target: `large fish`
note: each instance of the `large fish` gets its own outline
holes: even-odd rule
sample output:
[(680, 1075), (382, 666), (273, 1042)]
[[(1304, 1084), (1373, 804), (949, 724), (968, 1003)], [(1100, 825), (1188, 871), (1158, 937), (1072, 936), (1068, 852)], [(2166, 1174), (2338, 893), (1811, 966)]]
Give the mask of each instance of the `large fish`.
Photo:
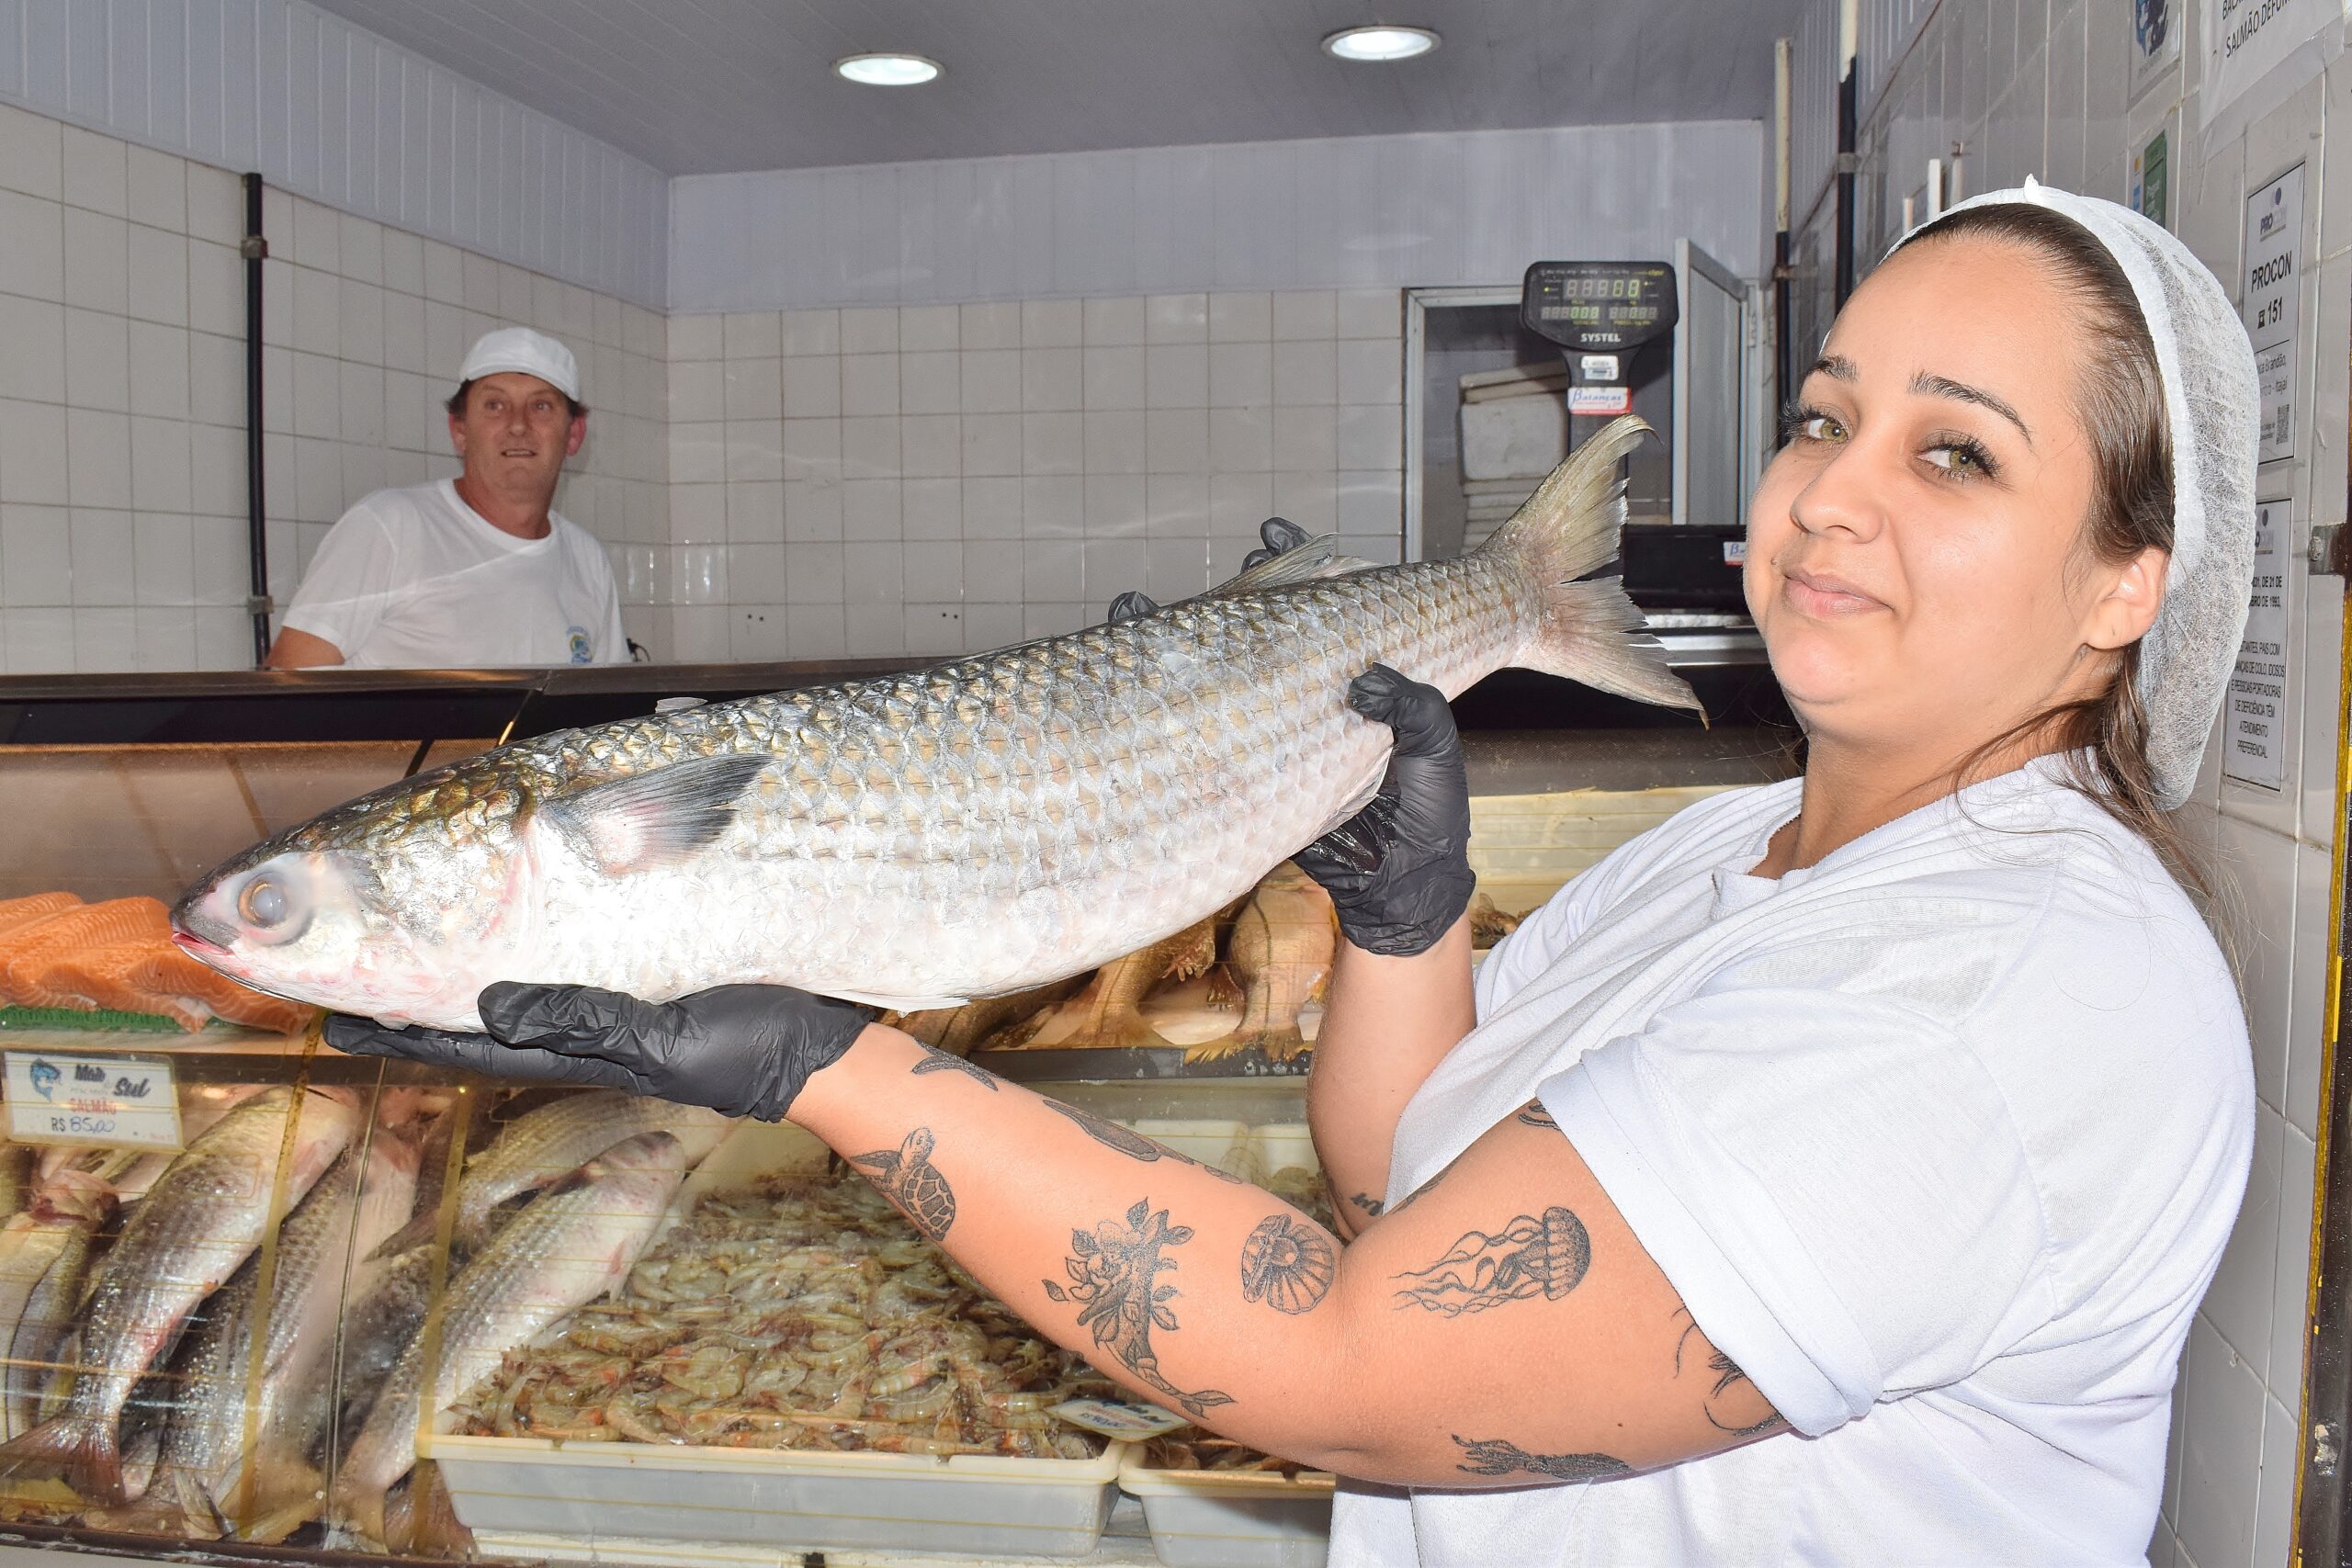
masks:
[[(497, 1208), (518, 1195), (549, 1186), (618, 1143), (646, 1132), (666, 1132), (679, 1141), (687, 1168), (699, 1163), (734, 1124), (734, 1120), (716, 1111), (645, 1098), (618, 1090), (589, 1090), (564, 1096), (514, 1119), (484, 1151), (469, 1159), (458, 1185), (454, 1233), (469, 1252), (488, 1237)], [(438, 1214), (420, 1213), (418, 1222), (430, 1229)], [(423, 1240), (420, 1234), (400, 1239)]]
[[(195, 1307), (225, 1282), (254, 1250), (267, 1224), (276, 1175), (294, 1100), (292, 1089), (276, 1089), (246, 1100), (187, 1146), (134, 1209), (98, 1273), (79, 1325), (81, 1373), (62, 1414), (0, 1447), (0, 1461), (61, 1465), (76, 1490), (100, 1503), (119, 1503), (122, 1495), (119, 1421), (133, 1386), (170, 1349)], [(287, 1169), (286, 1201), (297, 1204), (349, 1144), (359, 1119), (350, 1097), (342, 1090), (305, 1090)]]
[(97, 1234), (115, 1213), (116, 1192), (98, 1176), (69, 1168), (60, 1170), (34, 1191), (28, 1208), (11, 1216), (0, 1233), (0, 1348), (6, 1355), (0, 1402), (0, 1435), (12, 1438), (31, 1430), (39, 1395), (54, 1375), (57, 1348), (72, 1327)]
[(1345, 705), (1348, 682), (1377, 660), (1454, 694), (1504, 665), (1538, 669), (1646, 701), (1696, 706), (1614, 579), (1578, 581), (1614, 556), (1624, 509), (1617, 461), (1648, 429), (1628, 418), (1595, 435), (1480, 549), (1456, 559), (1331, 572), (1328, 542), (1287, 552), (1217, 590), (1141, 616), (901, 675), (737, 701), (551, 734), (481, 754), (356, 799), (236, 857), (190, 889), (173, 913), (177, 941), (208, 962), (260, 990), (389, 1021), (478, 1029), (477, 992), (495, 979), (595, 984), (661, 1000), (727, 982), (773, 981), (912, 1012), (1024, 988), (1085, 971), (1185, 929), (1250, 891), (1267, 871), (1358, 808), (1378, 784), (1393, 737)]
[(436, 1359), (428, 1371), (428, 1333), (418, 1333), (396, 1363), (336, 1477), (333, 1510), (337, 1519), (382, 1542), (386, 1495), (416, 1461), (419, 1427), (497, 1367), (502, 1358), (569, 1313), (618, 1285), (650, 1240), (685, 1171), (684, 1151), (677, 1137), (651, 1131), (614, 1145), (536, 1199), (460, 1271), (448, 1286), (440, 1321)]

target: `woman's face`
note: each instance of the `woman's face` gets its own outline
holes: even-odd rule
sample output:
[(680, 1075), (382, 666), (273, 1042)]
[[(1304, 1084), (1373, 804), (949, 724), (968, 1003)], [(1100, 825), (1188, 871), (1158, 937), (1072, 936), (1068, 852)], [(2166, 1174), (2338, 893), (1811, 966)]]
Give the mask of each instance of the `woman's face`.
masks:
[(2033, 252), (2008, 243), (1968, 237), (1916, 243), (1882, 265), (1852, 296), (1801, 389), (1792, 437), (1766, 470), (1750, 507), (1745, 592), (1783, 689), (1812, 738), (1877, 750), (1934, 754), (1942, 766), (2046, 707), (2100, 689), (2119, 649), (2144, 632), (2155, 611), (2165, 564), (2161, 550), (2120, 565), (2101, 564), (2085, 547), (2083, 531), (2094, 493), (2094, 455), (2075, 410), (2079, 366), (2098, 348), (2078, 325), (2084, 309)]

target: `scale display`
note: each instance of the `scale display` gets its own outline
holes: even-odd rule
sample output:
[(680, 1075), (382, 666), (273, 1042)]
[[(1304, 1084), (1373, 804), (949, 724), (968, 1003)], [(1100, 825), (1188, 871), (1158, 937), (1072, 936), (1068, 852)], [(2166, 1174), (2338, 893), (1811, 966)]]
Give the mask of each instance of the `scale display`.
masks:
[(1664, 263), (1539, 262), (1528, 267), (1522, 285), (1521, 321), (1528, 331), (1567, 350), (1619, 354), (1668, 333), (1679, 318), (1674, 269)]

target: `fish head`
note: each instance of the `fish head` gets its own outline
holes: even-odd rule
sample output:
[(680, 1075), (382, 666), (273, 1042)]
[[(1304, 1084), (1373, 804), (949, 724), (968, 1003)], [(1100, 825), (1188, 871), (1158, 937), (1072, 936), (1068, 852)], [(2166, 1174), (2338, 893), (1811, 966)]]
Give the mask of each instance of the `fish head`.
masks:
[(394, 1022), (470, 1014), (480, 987), (501, 976), (530, 928), (531, 848), (524, 829), (536, 793), (519, 770), (492, 752), (368, 794), (253, 847), (207, 874), (187, 891), (171, 913), (173, 941), (186, 952), (247, 987), (277, 996)]

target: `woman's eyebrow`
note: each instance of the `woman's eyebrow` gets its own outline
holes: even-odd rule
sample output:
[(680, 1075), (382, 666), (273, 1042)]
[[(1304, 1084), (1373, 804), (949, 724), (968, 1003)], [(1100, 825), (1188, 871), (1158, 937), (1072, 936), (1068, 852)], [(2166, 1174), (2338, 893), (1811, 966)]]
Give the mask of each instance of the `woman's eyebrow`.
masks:
[(1923, 370), (1913, 377), (1910, 390), (1916, 394), (1939, 397), (1976, 404), (2006, 419), (2015, 425), (2030, 446), (2032, 442), (2031, 433), (2020, 417), (2008, 403), (1988, 391)]

